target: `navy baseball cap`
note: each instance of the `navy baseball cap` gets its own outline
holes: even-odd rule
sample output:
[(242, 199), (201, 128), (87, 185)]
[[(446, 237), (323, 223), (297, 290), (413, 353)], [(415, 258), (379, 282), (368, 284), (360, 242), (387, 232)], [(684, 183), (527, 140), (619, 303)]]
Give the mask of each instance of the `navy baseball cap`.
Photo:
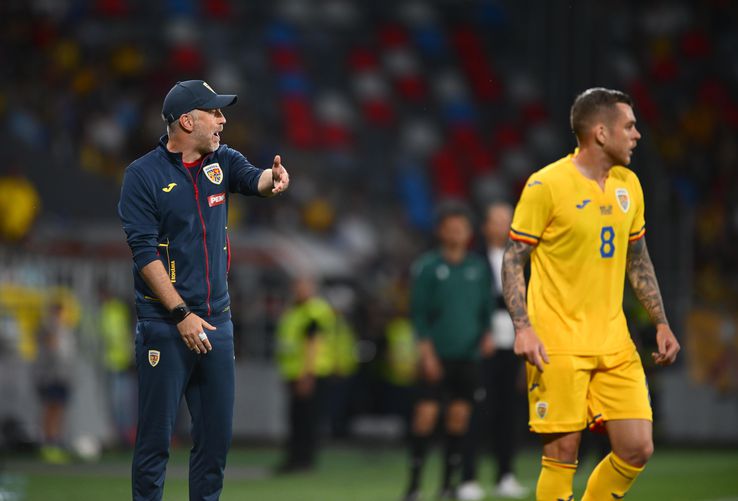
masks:
[(216, 109), (228, 107), (237, 101), (237, 95), (219, 95), (204, 80), (189, 80), (187, 81), (177, 82), (168, 93), (164, 100), (162, 110), (162, 117), (166, 122), (170, 124), (175, 121), (182, 115), (194, 109)]

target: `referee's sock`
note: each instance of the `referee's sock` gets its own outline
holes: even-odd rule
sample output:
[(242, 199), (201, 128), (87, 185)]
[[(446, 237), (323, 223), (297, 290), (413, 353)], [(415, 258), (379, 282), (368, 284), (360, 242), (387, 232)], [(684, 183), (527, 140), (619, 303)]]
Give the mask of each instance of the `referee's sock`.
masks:
[(459, 468), (461, 464), (462, 456), (461, 452), (463, 439), (464, 435), (451, 434), (447, 434), (446, 439), (445, 457), (444, 472), (442, 488), (445, 491), (451, 488), (452, 482), (456, 472)]
[(572, 487), (574, 475), (576, 471), (578, 462), (569, 463), (543, 456), (541, 462), (542, 466), (536, 489), (536, 499), (543, 500), (561, 500), (568, 501), (573, 499), (573, 489)]
[(604, 499), (620, 499), (625, 496), (637, 477), (644, 469), (644, 467), (636, 467), (629, 464), (624, 461), (612, 452), (611, 452), (597, 465), (589, 477), (587, 486), (581, 501), (592, 501)]
[(411, 454), (410, 475), (410, 483), (408, 489), (408, 493), (419, 490), (422, 471), (431, 438), (431, 435), (417, 435), (413, 433), (410, 437), (410, 450)]

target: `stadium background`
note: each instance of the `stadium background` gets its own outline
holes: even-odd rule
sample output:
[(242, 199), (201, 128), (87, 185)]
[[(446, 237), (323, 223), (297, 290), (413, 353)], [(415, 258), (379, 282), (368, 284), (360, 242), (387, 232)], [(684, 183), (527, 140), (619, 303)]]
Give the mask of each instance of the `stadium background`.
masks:
[[(0, 394), (0, 442), (7, 453), (39, 440), (38, 405), (30, 376), (45, 303), (61, 297), (77, 341), (77, 370), (65, 435), (71, 444), (112, 444), (115, 433), (106, 384), (106, 348), (99, 324), (103, 295), (112, 294), (131, 302), (130, 256), (115, 211), (123, 168), (152, 147), (164, 129), (159, 115), (162, 98), (174, 81), (203, 77), (220, 92), (239, 94), (239, 105), (228, 109), (224, 142), (244, 152), (256, 166), (268, 166), (277, 151), (293, 177), (290, 192), (269, 203), (232, 198), (230, 227), (234, 254), (231, 278), (238, 368), (238, 388), (235, 433), (238, 442), (267, 448), (284, 437), (284, 395), (273, 365), (274, 325), (289, 298), (289, 279), (312, 269), (322, 277), (325, 294), (344, 312), (358, 334), (359, 366), (349, 404), (347, 451), (358, 451), (368, 441), (382, 443), (400, 455), (401, 425), (388, 411), (381, 370), (387, 321), (405, 314), (408, 263), (431, 243), (432, 208), (443, 198), (462, 197), (479, 210), (492, 199), (515, 200), (528, 174), (574, 148), (566, 114), (575, 94), (595, 84), (623, 89), (634, 96), (642, 139), (632, 161), (646, 192), (648, 239), (671, 321), (684, 349), (676, 367), (650, 373), (658, 445), (728, 448), (719, 463), (735, 465), (738, 440), (738, 266), (738, 7), (731, 0), (681, 1), (361, 1), (112, 0), (6, 0), (0, 7), (0, 139), (4, 158), (0, 170)], [(652, 332), (631, 297), (626, 299), (634, 334), (647, 352)], [(9, 479), (34, 484), (34, 460), (17, 463), (14, 451), (9, 456)], [(301, 499), (279, 496), (279, 481), (262, 499)], [(738, 495), (736, 480), (723, 495)]]

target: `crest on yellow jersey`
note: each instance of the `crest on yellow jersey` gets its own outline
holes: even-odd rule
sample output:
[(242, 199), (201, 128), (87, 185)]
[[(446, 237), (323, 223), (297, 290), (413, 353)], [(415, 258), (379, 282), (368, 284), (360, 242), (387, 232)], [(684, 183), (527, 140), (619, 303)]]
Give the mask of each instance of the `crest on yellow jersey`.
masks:
[(628, 192), (626, 188), (618, 188), (615, 193), (618, 201), (619, 206), (624, 213), (628, 212), (630, 205), (630, 197)]

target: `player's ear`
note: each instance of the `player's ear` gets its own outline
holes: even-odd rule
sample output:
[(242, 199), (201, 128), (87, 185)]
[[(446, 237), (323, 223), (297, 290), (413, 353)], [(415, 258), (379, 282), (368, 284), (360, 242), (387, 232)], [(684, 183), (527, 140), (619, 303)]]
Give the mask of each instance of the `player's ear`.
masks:
[(594, 128), (594, 138), (596, 142), (599, 146), (603, 146), (605, 144), (607, 137), (607, 126), (603, 123), (598, 123)]

